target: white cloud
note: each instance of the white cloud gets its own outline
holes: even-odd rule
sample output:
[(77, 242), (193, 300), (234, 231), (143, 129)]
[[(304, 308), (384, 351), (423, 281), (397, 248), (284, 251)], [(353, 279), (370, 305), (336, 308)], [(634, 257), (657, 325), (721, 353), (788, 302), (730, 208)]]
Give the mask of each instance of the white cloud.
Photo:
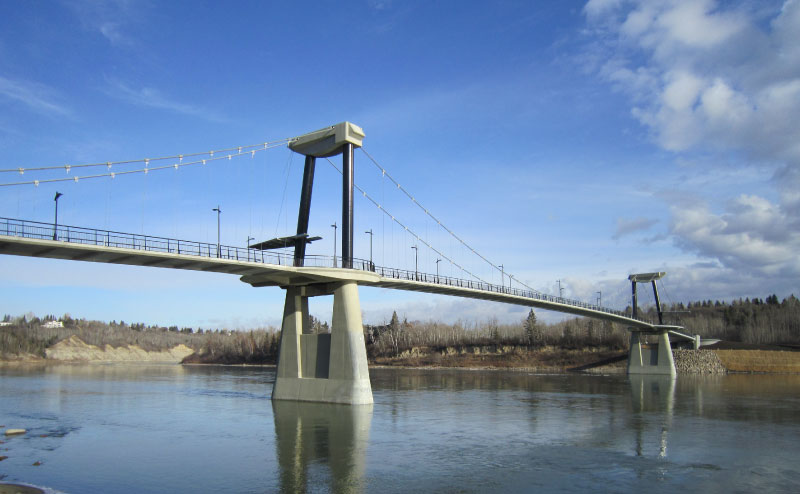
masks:
[(141, 106), (165, 110), (177, 113), (200, 118), (213, 122), (226, 123), (227, 119), (219, 115), (212, 110), (203, 107), (185, 103), (174, 100), (165, 95), (159, 90), (155, 88), (144, 86), (137, 89), (121, 81), (113, 79), (108, 79), (107, 82), (109, 83), (108, 94), (133, 104)]
[(658, 30), (662, 31), (668, 42), (677, 43), (696, 48), (707, 48), (715, 46), (727, 41), (745, 28), (746, 23), (740, 16), (734, 13), (717, 11), (714, 0), (704, 0), (680, 1), (662, 3), (666, 6), (654, 19)]
[(388, 9), (392, 7), (392, 0), (368, 0), (368, 4), (372, 9), (380, 11)]
[(782, 273), (800, 276), (800, 232), (790, 228), (794, 219), (785, 214), (779, 207), (761, 197), (742, 195), (731, 202), (724, 214), (713, 214), (705, 204), (694, 207), (673, 207), (671, 231), (682, 246), (707, 258), (718, 259), (727, 268), (755, 271), (767, 277)]
[(698, 146), (739, 150), (762, 159), (800, 159), (800, 127), (792, 124), (792, 117), (800, 111), (800, 14), (800, 1), (788, 0), (770, 23), (766, 23), (754, 14), (747, 16), (743, 9), (724, 9), (712, 0), (695, 2), (630, 2), (603, 10), (605, 17), (593, 21), (604, 36), (613, 38), (601, 75), (635, 99), (634, 116), (652, 132), (655, 140), (667, 150), (682, 151)]
[[(796, 123), (800, 103), (800, 0), (763, 4), (719, 2), (715, 0), (681, 1), (632, 0), (628, 1), (590, 1), (583, 10), (595, 34), (594, 43), (604, 43), (605, 61), (597, 72), (615, 88), (631, 97), (631, 113), (650, 133), (654, 142), (664, 149), (676, 153), (680, 159), (698, 152), (717, 157), (710, 173), (726, 183), (730, 167), (752, 167), (759, 170), (761, 183), (774, 174), (773, 184), (777, 189), (777, 195), (752, 193), (753, 184), (741, 184), (736, 197), (722, 204), (710, 196), (701, 201), (666, 200), (671, 206), (670, 234), (680, 248), (716, 262), (703, 270), (716, 269), (720, 276), (762, 286), (761, 279), (772, 280), (785, 291), (795, 291), (800, 273), (800, 227), (800, 127)], [(638, 225), (618, 222), (618, 237)]]
[(120, 24), (115, 22), (104, 22), (100, 24), (98, 28), (102, 35), (108, 39), (113, 44), (130, 44), (131, 42), (128, 37), (127, 37), (122, 33)]
[(15, 101), (23, 104), (35, 111), (42, 114), (50, 116), (66, 116), (71, 113), (69, 109), (62, 105), (56, 102), (55, 91), (49, 87), (42, 84), (28, 81), (14, 80), (0, 76), (0, 98)]
[(83, 0), (68, 1), (63, 4), (73, 11), (83, 25), (85, 29), (95, 31), (107, 39), (113, 46), (135, 46), (135, 38), (125, 33), (124, 25), (137, 21), (141, 16), (141, 11), (145, 10), (147, 4), (141, 1), (133, 2), (129, 0), (109, 0), (105, 1)]
[(703, 81), (692, 74), (683, 70), (679, 70), (667, 76), (669, 80), (664, 88), (663, 101), (666, 106), (675, 111), (681, 111), (690, 110), (696, 103), (702, 87)]
[(584, 8), (584, 10), (590, 19), (595, 19), (605, 14), (609, 11), (618, 8), (621, 4), (623, 0), (590, 0)]
[(622, 237), (639, 231), (643, 231), (647, 230), (659, 221), (656, 219), (650, 219), (642, 217), (632, 219), (618, 218), (615, 234), (611, 237), (616, 240)]

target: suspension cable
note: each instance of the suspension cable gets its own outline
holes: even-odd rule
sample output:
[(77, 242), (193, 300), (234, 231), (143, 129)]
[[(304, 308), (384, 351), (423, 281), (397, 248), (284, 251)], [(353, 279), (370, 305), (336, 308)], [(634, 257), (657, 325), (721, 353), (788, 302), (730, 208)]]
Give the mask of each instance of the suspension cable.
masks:
[[(419, 202), (376, 161), (362, 146), (361, 150), (383, 174), (387, 178), (427, 215), (432, 219), (443, 229), (459, 242), (476, 255), (491, 266), (495, 270), (503, 272), (500, 268), (478, 252), (445, 225), (426, 208)], [(534, 289), (511, 274), (506, 272), (505, 275), (514, 280), (521, 285), (534, 292), (539, 293), (539, 291)]]
[(182, 161), (185, 158), (190, 158), (207, 154), (211, 156), (218, 153), (225, 153), (233, 151), (240, 153), (245, 150), (266, 146), (270, 146), (277, 143), (286, 143), (292, 140), (292, 138), (285, 138), (280, 140), (245, 146), (240, 146), (210, 151), (159, 157), (111, 162), (94, 163), (71, 165), (67, 164), (54, 166), (33, 167), (27, 168), (22, 167), (7, 169), (0, 169), (0, 173), (5, 173), (14, 172), (23, 174), (27, 171), (38, 171), (64, 169), (68, 172), (73, 168), (78, 168), (120, 165), (145, 162), (178, 159)]
[[(376, 201), (359, 186), (354, 183), (354, 187), (366, 198), (394, 222), (400, 226), (406, 231), (419, 241), (455, 266), (482, 283), (488, 283), (475, 274), (468, 270), (434, 247), (405, 225)], [(329, 164), (341, 174), (342, 170), (338, 167), (328, 158), (326, 158)]]
[[(206, 163), (246, 155), (254, 157), (255, 153), (269, 149), (285, 146), (289, 139), (268, 142), (252, 146), (245, 146), (227, 149), (227, 151), (237, 150), (234, 152), (218, 155), (220, 151), (211, 151), (204, 153), (194, 153), (190, 155), (180, 155), (168, 157), (102, 163), (110, 170), (113, 165), (143, 162), (146, 167), (133, 170), (128, 170), (81, 176), (25, 181), (9, 183), (0, 183), (0, 187), (24, 185), (33, 185), (38, 187), (39, 184), (72, 181), (77, 182), (81, 180), (107, 177), (114, 178), (118, 176), (141, 173), (146, 174), (151, 171), (157, 171), (171, 168), (176, 170), (182, 167)], [(155, 167), (149, 167), (150, 161), (162, 160), (176, 159), (180, 160), (172, 164)], [(200, 156), (208, 154), (209, 157), (184, 163), (183, 158), (189, 156)], [(98, 164), (88, 164), (86, 165), (65, 165), (56, 169), (65, 168), (68, 174), (72, 167), (93, 166), (98, 166)], [(25, 169), (13, 170), (23, 174)], [(41, 169), (53, 169), (53, 167), (42, 167)]]

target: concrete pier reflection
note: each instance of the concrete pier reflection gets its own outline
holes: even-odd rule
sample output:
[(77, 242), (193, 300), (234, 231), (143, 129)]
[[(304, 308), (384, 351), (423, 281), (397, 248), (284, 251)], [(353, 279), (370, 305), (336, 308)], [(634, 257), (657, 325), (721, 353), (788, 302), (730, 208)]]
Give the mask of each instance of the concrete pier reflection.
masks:
[(672, 424), (675, 394), (675, 379), (669, 376), (649, 375), (628, 375), (631, 389), (631, 402), (633, 415), (632, 422), (636, 435), (636, 456), (644, 456), (646, 445), (645, 435), (655, 427), (659, 428), (658, 437), (659, 450), (658, 456), (663, 458), (667, 456), (667, 443), (669, 430)]
[(363, 491), (363, 479), (365, 468), (366, 453), (373, 409), (373, 405), (349, 405), (273, 400), (272, 404), (274, 414), (277, 454), (280, 471), (281, 492), (307, 492), (309, 485), (320, 485), (320, 478), (326, 478), (331, 492), (357, 493)]

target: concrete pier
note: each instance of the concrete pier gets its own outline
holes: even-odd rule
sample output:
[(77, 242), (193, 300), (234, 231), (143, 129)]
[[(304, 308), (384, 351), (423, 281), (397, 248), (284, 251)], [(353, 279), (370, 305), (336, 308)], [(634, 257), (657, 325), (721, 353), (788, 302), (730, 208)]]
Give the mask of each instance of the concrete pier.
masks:
[(630, 345), (627, 370), (628, 374), (643, 374), (676, 376), (676, 370), (669, 338), (669, 332), (666, 330), (658, 333), (658, 344), (651, 344), (646, 348), (642, 348), (642, 335), (647, 334), (640, 331), (631, 330)]
[[(372, 404), (373, 400), (369, 378), (357, 282), (346, 281), (318, 287), (287, 287), (276, 381), (273, 388), (272, 399), (347, 404)], [(312, 334), (308, 309), (308, 296), (326, 295), (332, 292), (334, 300), (331, 334)]]

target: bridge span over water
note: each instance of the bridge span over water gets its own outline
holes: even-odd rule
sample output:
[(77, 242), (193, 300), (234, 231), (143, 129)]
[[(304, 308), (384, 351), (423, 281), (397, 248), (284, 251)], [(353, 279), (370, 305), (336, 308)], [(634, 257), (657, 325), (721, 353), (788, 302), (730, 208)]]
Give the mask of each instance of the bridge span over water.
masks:
[[(509, 286), (491, 284), (477, 279), (464, 279), (383, 266), (353, 257), (353, 149), (362, 145), (363, 131), (352, 123), (343, 123), (287, 140), (291, 150), (306, 156), (296, 235), (269, 240), (246, 248), (64, 225), (54, 224), (0, 217), (0, 254), (223, 273), (239, 276), (242, 281), (256, 287), (280, 287), (286, 290), (276, 382), (273, 389), (272, 399), (357, 404), (372, 403), (358, 290), (362, 286), (429, 293), (521, 305), (610, 321), (625, 325), (632, 333), (627, 372), (675, 375), (669, 336), (699, 343), (699, 338), (684, 334), (681, 327), (663, 325), (660, 315), (658, 324), (636, 317), (636, 283), (651, 282), (658, 302), (655, 282), (663, 273), (631, 276), (633, 291), (633, 315), (596, 305)], [(342, 154), (342, 221), (341, 256), (306, 255), (306, 245), (315, 239), (307, 235), (316, 158), (325, 158)], [(333, 294), (333, 317), (330, 334), (314, 334), (311, 329), (307, 298)], [(657, 334), (658, 345), (643, 346), (641, 334)], [(294, 247), (293, 255), (277, 252), (273, 249)]]
[(0, 254), (69, 260), (222, 273), (240, 276), (242, 281), (256, 287), (305, 287), (350, 281), (363, 286), (429, 293), (521, 305), (610, 321), (645, 330), (655, 331), (657, 324), (610, 308), (542, 293), (477, 281), (375, 265), (366, 260), (352, 259), (352, 268), (342, 268), (342, 257), (322, 256), (305, 256), (303, 266), (295, 266), (293, 256), (238, 247), (192, 241), (44, 223), (17, 219), (0, 218)]

